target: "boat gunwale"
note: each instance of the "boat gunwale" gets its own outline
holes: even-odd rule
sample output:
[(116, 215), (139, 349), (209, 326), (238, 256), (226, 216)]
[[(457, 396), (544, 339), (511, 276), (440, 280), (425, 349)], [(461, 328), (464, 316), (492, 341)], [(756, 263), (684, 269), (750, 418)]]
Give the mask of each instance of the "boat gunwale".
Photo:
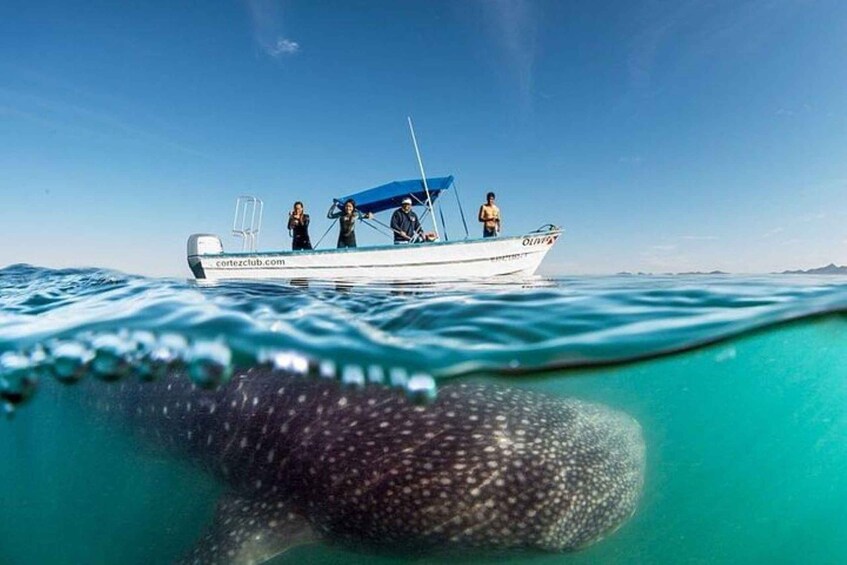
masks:
[(563, 227), (558, 229), (541, 232), (529, 232), (521, 235), (491, 238), (481, 238), (447, 241), (422, 242), (411, 244), (390, 244), (362, 247), (335, 248), (304, 250), (297, 250), (238, 252), (226, 252), (218, 254), (194, 254), (187, 257), (208, 258), (233, 257), (242, 256), (246, 257), (267, 256), (292, 256), (301, 257), (306, 255), (338, 253), (391, 250), (400, 250), (408, 248), (418, 249), (423, 247), (483, 243), (490, 243), (521, 239), (531, 237), (560, 236), (564, 231)]

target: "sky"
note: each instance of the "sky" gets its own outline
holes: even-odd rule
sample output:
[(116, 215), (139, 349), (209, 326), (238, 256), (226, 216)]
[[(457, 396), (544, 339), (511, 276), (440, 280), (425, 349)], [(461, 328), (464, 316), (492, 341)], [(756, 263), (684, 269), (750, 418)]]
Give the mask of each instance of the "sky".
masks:
[[(265, 251), (291, 248), (285, 222), (293, 201), (302, 200), (311, 216), (313, 243), (331, 226), (325, 215), (332, 198), (395, 180), (417, 178), (420, 173), (405, 118), (412, 116), (427, 176), (455, 175), (459, 191), (444, 197), (445, 208), (454, 209), (457, 195), (472, 220), (487, 191), (496, 191), (505, 234), (517, 235), (551, 222), (566, 231), (543, 265), (542, 273), (568, 275), (722, 270), (735, 273), (761, 273), (847, 262), (847, 3), (837, 0), (671, 1), (305, 1), (3, 1), (0, 10), (0, 266), (23, 262), (46, 267), (100, 267), (153, 276), (189, 277), (184, 248), (191, 233), (219, 233), (227, 250), (241, 249), (231, 232), (235, 199), (244, 193), (262, 198), (266, 208), (258, 247)], [(383, 236), (360, 224), (359, 245), (384, 242)], [(451, 238), (465, 236), (453, 221)], [(335, 227), (321, 247), (334, 245)], [(470, 234), (479, 236), (482, 228), (473, 220)]]

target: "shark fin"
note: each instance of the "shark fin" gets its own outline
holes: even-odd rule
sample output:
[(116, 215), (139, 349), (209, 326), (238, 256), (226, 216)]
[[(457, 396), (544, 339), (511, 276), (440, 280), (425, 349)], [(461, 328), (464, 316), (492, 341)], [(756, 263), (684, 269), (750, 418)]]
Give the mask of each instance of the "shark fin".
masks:
[(281, 501), (271, 502), (226, 494), (218, 503), (214, 522), (192, 551), (181, 559), (182, 564), (235, 564), (242, 565), (263, 563), (296, 546), (316, 542), (317, 538), (308, 521), (300, 514), (292, 510), (290, 504)]

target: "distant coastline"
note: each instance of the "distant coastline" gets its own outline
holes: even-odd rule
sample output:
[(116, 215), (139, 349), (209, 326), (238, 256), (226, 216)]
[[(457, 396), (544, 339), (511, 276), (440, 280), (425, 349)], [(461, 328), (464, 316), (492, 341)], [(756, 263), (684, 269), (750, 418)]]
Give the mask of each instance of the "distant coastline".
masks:
[(804, 274), (821, 275), (819, 274), (828, 275), (836, 275), (847, 274), (847, 266), (838, 266), (833, 263), (831, 263), (823, 267), (815, 268), (804, 270), (787, 270), (778, 274)]
[[(847, 266), (831, 263), (822, 267), (807, 269), (785, 270), (781, 272), (774, 272), (771, 274), (804, 275), (847, 275)], [(678, 273), (669, 272), (661, 273), (662, 276), (703, 276), (730, 275), (731, 273), (718, 270), (708, 272), (702, 271), (676, 272)], [(636, 272), (622, 271), (615, 274), (618, 276), (656, 276), (651, 272)]]
[[(732, 273), (716, 270), (708, 272), (700, 271), (680, 272), (676, 273), (668, 272), (660, 273), (665, 276), (687, 276), (694, 275), (699, 276), (728, 275)], [(654, 273), (638, 272), (634, 273), (626, 271), (616, 273), (616, 276), (655, 276)]]

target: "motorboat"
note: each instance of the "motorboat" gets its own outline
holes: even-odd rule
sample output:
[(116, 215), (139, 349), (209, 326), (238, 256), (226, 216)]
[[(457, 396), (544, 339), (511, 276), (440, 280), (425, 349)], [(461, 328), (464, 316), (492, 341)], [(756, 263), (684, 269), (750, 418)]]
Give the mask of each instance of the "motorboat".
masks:
[(391, 227), (377, 219), (380, 213), (398, 208), (404, 199), (411, 198), (416, 209), (422, 209), (421, 222), (430, 217), (437, 240), (429, 241), (422, 236), (410, 242), (391, 244), (392, 234), (388, 231), (389, 244), (349, 248), (335, 248), (289, 251), (260, 251), (256, 249), (263, 208), (262, 200), (253, 196), (242, 196), (237, 199), (232, 233), (242, 239), (242, 250), (226, 252), (219, 236), (208, 234), (194, 234), (189, 237), (187, 246), (188, 264), (195, 278), (204, 281), (239, 280), (299, 280), (303, 279), (344, 280), (363, 280), (413, 282), (441, 280), (484, 279), (509, 275), (533, 275), (564, 230), (550, 223), (536, 230), (518, 235), (481, 238), (470, 238), (464, 212), (459, 204), (466, 237), (454, 240), (448, 238), (443, 214), (439, 215), (443, 226), (438, 228), (435, 204), (443, 194), (454, 187), (454, 177), (447, 176), (398, 181), (333, 199), (340, 210), (348, 199), (354, 200), (358, 211), (372, 218), (358, 220), (378, 229)]

